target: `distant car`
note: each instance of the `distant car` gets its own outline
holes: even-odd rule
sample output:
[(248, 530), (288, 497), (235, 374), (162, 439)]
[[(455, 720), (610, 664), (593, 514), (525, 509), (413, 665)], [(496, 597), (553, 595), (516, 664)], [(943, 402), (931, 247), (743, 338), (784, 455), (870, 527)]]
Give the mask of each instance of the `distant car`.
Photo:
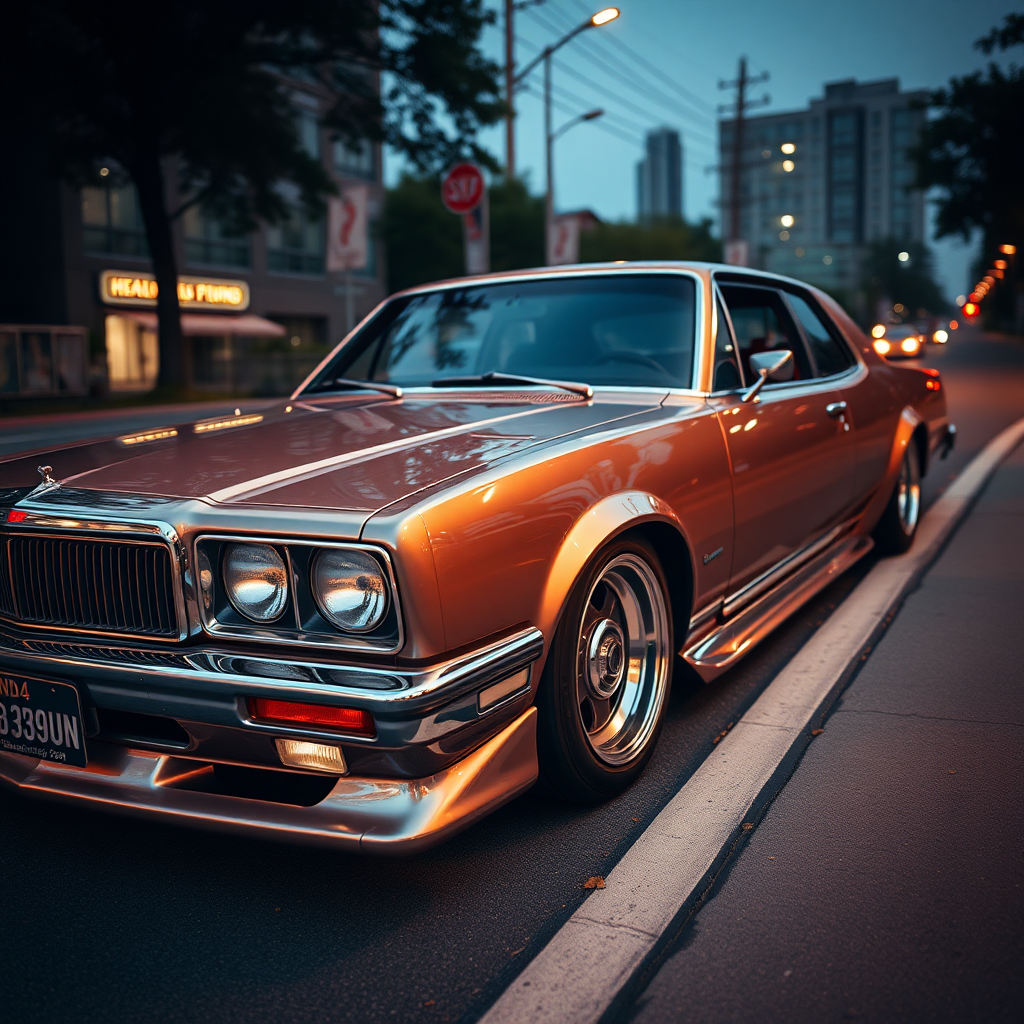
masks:
[(924, 344), (925, 336), (916, 326), (908, 324), (886, 326), (884, 335), (874, 338), (873, 345), (877, 353), (890, 360), (915, 358), (919, 355)]
[(537, 270), (445, 282), (400, 293), (380, 305), (288, 399), (264, 410), (176, 424), (0, 461), (0, 780), (22, 792), (174, 822), (377, 852), (420, 849), (464, 827), (542, 779), (549, 792), (584, 804), (610, 798), (634, 781), (655, 750), (679, 657), (706, 681), (732, 666), (789, 615), (874, 547), (893, 554), (909, 548), (918, 524), (921, 476), (954, 440), (938, 371), (890, 366), (831, 298), (795, 280), (714, 264), (633, 263)]

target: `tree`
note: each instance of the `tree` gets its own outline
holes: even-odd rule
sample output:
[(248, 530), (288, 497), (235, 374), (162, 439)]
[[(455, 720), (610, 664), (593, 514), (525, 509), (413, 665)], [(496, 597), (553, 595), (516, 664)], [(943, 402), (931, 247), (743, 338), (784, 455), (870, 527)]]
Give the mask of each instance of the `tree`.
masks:
[(238, 232), (252, 230), (258, 220), (280, 221), (291, 211), (282, 185), (289, 185), (309, 213), (319, 212), (334, 187), (321, 162), (308, 154), (300, 141), (291, 95), (298, 78), (332, 99), (320, 127), (347, 141), (386, 141), (419, 168), (436, 167), (460, 155), (489, 160), (473, 140), (478, 127), (500, 119), (504, 111), (497, 84), (498, 68), (478, 52), (479, 34), (493, 17), (480, 0), (309, 0), (291, 4), (260, 0), (179, 0), (147, 7), (145, 17), (128, 15), (116, 5), (57, 0), (34, 0), (5, 11), (5, 60), (0, 65), (0, 131), (33, 147), (59, 176), (75, 185), (95, 180), (100, 165), (135, 183), (158, 287), (161, 386), (180, 387), (185, 381), (171, 223), (196, 203)]
[[(985, 71), (951, 79), (947, 87), (932, 92), (928, 103), (939, 109), (939, 116), (925, 123), (920, 145), (915, 149), (919, 187), (940, 189), (936, 236), (959, 234), (967, 241), (976, 230), (983, 234), (983, 260), (994, 259), (1001, 244), (1024, 245), (1024, 191), (1021, 187), (1021, 168), (1024, 164), (1024, 69), (1012, 63), (1006, 69), (991, 61)], [(1024, 14), (1009, 14), (1002, 24), (974, 45), (986, 54), (1024, 45)]]
[[(416, 176), (406, 173), (395, 188), (388, 192), (380, 228), (386, 251), (390, 289), (397, 290), (440, 279), (462, 275), (465, 271), (461, 219), (448, 211), (442, 204), (440, 178), (436, 176)], [(489, 187), (491, 255), (491, 268), (496, 271), (512, 270), (542, 265), (544, 260), (544, 205), (542, 197), (531, 196), (522, 180), (500, 180)]]
[[(891, 238), (869, 243), (862, 267), (862, 285), (870, 317), (876, 316), (880, 300), (885, 300), (892, 306), (900, 303), (906, 310), (906, 319), (915, 320), (919, 309), (933, 314), (941, 312), (948, 304), (934, 278), (934, 262), (930, 250), (923, 243), (901, 243)], [(907, 261), (900, 261), (899, 254), (905, 251), (909, 257)]]
[(580, 257), (582, 262), (599, 262), (617, 260), (692, 260), (718, 262), (722, 260), (722, 243), (711, 235), (711, 221), (707, 218), (694, 225), (674, 217), (640, 224), (624, 222), (598, 225), (580, 236)]

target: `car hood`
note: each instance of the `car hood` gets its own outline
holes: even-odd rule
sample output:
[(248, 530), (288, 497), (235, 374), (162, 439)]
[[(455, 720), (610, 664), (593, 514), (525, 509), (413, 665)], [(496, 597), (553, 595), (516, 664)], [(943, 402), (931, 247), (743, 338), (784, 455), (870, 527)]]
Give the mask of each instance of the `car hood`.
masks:
[(484, 467), (509, 454), (569, 434), (595, 431), (609, 422), (659, 407), (664, 395), (654, 392), (600, 396), (589, 402), (559, 393), (527, 392), (520, 394), (407, 396), (401, 400), (361, 395), (277, 404), (262, 411), (147, 430), (109, 440), (31, 454), (0, 463), (0, 489), (30, 488), (39, 483), (38, 466), (46, 461), (64, 490), (101, 492), (158, 498), (198, 499), (213, 503), (346, 510), (371, 514), (418, 491)]

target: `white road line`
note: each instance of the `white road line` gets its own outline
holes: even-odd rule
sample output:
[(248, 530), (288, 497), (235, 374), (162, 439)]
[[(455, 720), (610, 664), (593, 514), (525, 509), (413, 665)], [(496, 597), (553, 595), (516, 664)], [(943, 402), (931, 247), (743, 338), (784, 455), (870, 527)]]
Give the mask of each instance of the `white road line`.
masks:
[(807, 728), (844, 685), (867, 647), (873, 643), (896, 605), (929, 565), (996, 467), (1024, 437), (1024, 418), (1002, 432), (977, 455), (922, 520), (913, 549), (905, 556), (880, 561), (775, 679), (616, 865), (602, 890), (595, 890), (482, 1018), (481, 1024), (595, 1024), (654, 955), (674, 923), (681, 919), (710, 882), (752, 811), (767, 798), (805, 742)]

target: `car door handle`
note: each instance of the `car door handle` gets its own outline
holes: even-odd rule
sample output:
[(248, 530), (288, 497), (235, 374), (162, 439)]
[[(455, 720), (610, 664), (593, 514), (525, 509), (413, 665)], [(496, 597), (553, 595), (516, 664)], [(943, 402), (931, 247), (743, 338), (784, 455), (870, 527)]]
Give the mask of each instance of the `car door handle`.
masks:
[(830, 418), (837, 419), (844, 415), (847, 409), (847, 404), (844, 400), (830, 403), (826, 407), (826, 412)]

